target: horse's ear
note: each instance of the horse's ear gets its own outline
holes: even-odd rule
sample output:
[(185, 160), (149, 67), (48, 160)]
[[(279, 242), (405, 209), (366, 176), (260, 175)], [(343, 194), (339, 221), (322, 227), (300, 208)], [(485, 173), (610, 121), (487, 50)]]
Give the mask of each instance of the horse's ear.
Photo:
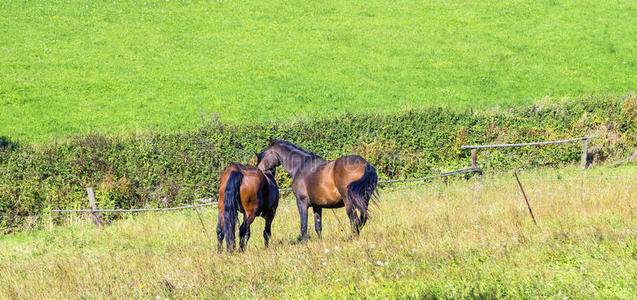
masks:
[(284, 141), (285, 141), (287, 137), (287, 134), (284, 134), (282, 138), (280, 139)]
[(253, 151), (256, 157), (257, 156), (258, 158), (259, 155), (260, 154), (255, 151)]
[(275, 142), (271, 137), (269, 141), (269, 146), (272, 146)]

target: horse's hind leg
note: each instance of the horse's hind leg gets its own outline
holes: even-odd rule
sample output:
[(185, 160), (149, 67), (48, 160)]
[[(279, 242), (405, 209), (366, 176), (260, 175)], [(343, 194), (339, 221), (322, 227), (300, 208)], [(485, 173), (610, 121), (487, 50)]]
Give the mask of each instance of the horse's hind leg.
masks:
[(218, 224), (216, 230), (217, 234), (218, 246), (218, 252), (221, 253), (222, 251), (222, 245), (224, 237), (223, 230), (223, 212), (220, 212), (218, 216)]
[(347, 187), (342, 185), (339, 189), (339, 193), (340, 193), (342, 197), (344, 202), (347, 215), (349, 217), (351, 226), (352, 227), (352, 231), (355, 236), (359, 236), (361, 225), (361, 220), (358, 215), (356, 208), (348, 197), (347, 192)]
[(348, 215), (353, 232), (354, 236), (358, 236), (360, 232), (360, 220), (356, 211), (356, 210), (352, 204), (348, 201), (345, 206), (347, 215)]
[(244, 251), (248, 241), (250, 237), (250, 226), (252, 222), (253, 222), (256, 215), (254, 214), (249, 214), (244, 216), (244, 220), (240, 228), (239, 227), (240, 241), (240, 251)]
[(269, 245), (269, 241), (271, 234), (271, 225), (274, 218), (275, 214), (274, 210), (271, 210), (265, 217), (265, 226), (263, 234), (265, 247), (267, 248)]
[(315, 226), (315, 230), (319, 238), (321, 238), (322, 226), (322, 208), (318, 207), (314, 206), (316, 207), (313, 207), (314, 217)]

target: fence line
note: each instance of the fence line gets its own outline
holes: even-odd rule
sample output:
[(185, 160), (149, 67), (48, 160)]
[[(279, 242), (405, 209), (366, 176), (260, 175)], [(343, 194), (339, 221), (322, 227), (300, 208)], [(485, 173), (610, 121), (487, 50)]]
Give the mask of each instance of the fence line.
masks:
[(217, 201), (213, 202), (202, 204), (183, 206), (164, 208), (150, 208), (128, 209), (98, 209), (92, 210), (88, 209), (68, 210), (51, 210), (51, 212), (65, 213), (68, 212), (135, 212), (158, 211), (169, 211), (187, 209), (191, 209), (197, 207), (203, 207), (208, 206), (217, 205)]
[[(587, 154), (587, 140), (595, 138), (597, 136), (589, 136), (563, 140), (514, 144), (482, 145), (464, 145), (459, 148), (464, 149), (472, 149), (472, 168), (467, 168), (454, 170), (436, 175), (410, 179), (394, 179), (377, 181), (379, 184), (405, 182), (423, 181), (441, 177), (456, 175), (481, 171), (477, 166), (477, 158), (476, 149), (490, 148), (513, 147), (564, 143), (583, 140), (582, 151), (582, 168), (586, 168)], [(135, 212), (158, 211), (170, 211), (186, 209), (193, 209), (200, 207), (216, 205), (218, 202), (202, 202), (202, 204), (196, 204), (184, 206), (164, 208), (150, 208), (128, 209), (96, 209), (92, 205), (91, 209), (65, 210), (51, 210), (51, 212), (61, 213), (78, 212), (86, 212), (94, 214), (101, 212)], [(559, 178), (549, 179), (524, 179), (520, 181), (547, 181), (570, 180), (587, 180), (613, 178), (632, 178), (637, 176), (617, 176), (613, 177), (583, 178), (571, 178), (563, 179)], [(279, 192), (291, 191), (291, 188), (280, 188)], [(479, 188), (485, 187), (481, 185)]]
[[(193, 209), (197, 207), (204, 207), (217, 205), (217, 201), (200, 204), (166, 208), (151, 208), (129, 209), (100, 209), (92, 210), (88, 209), (68, 210), (51, 210), (51, 212), (63, 213), (82, 212), (86, 213), (97, 212), (136, 212), (159, 211), (171, 211), (187, 209)], [(536, 179), (520, 179), (520, 181), (525, 182), (571, 181), (597, 180), (612, 179), (616, 179), (637, 178), (637, 175), (627, 175), (625, 176), (612, 176), (592, 177), (570, 178), (558, 178)], [(488, 187), (498, 186), (508, 184), (514, 183), (517, 181), (507, 181), (488, 185), (482, 185), (452, 190), (442, 191), (431, 191), (432, 194), (445, 194), (470, 190), (479, 190)], [(439, 177), (446, 173), (443, 173), (438, 175), (413, 179), (399, 179), (402, 181), (384, 181), (388, 183), (399, 182), (410, 182), (420, 180), (424, 180)], [(410, 198), (408, 195), (403, 197), (394, 197), (383, 200), (393, 200)], [(463, 171), (468, 169), (459, 169)], [(453, 173), (457, 175), (462, 173)], [(455, 171), (447, 172), (448, 174)]]
[(463, 149), (477, 149), (490, 148), (511, 147), (528, 146), (539, 145), (554, 144), (565, 143), (574, 141), (585, 140), (596, 138), (596, 136), (590, 136), (588, 137), (582, 137), (570, 139), (554, 141), (536, 142), (527, 143), (511, 144), (505, 144), (483, 145), (464, 145), (459, 148)]
[[(410, 179), (403, 179), (385, 180), (381, 180), (377, 182), (380, 184), (391, 183), (406, 182), (423, 181), (436, 178), (462, 174), (467, 173), (478, 172), (481, 170), (478, 168), (465, 168), (463, 169), (459, 169), (446, 172), (436, 175)], [(280, 192), (285, 191), (291, 191), (293, 188), (280, 188), (279, 190)]]
[[(558, 178), (536, 179), (520, 179), (521, 182), (543, 182), (566, 181), (576, 181), (595, 180), (616, 179), (637, 178), (637, 175), (627, 175), (625, 176), (610, 176), (594, 177), (572, 178)], [(516, 183), (517, 181), (510, 180), (512, 181), (505, 181), (497, 183), (485, 185), (481, 185), (451, 190), (443, 191), (432, 191), (433, 194), (445, 194), (470, 190), (480, 190), (484, 188), (499, 186)]]
[[(167, 208), (151, 208), (129, 209), (89, 209), (67, 210), (51, 210), (51, 212), (63, 213), (74, 212), (87, 212), (91, 213), (108, 212), (134, 212), (157, 211), (167, 211), (174, 210), (189, 209), (197, 207), (204, 206), (216, 205), (218, 202), (211, 202), (205, 204), (184, 206)], [(406, 182), (421, 181), (435, 178), (461, 174), (472, 172), (478, 172), (481, 170), (477, 168), (465, 168), (442, 173), (437, 175), (419, 178), (409, 179), (383, 180), (377, 183), (387, 183)], [(291, 188), (282, 188), (278, 191), (291, 191)]]
[(442, 173), (437, 175), (411, 179), (404, 179), (386, 180), (378, 181), (379, 184), (388, 183), (407, 182), (422, 181), (436, 178), (440, 177), (444, 177), (453, 175), (457, 175), (467, 173), (478, 172), (481, 170), (478, 168), (466, 168), (464, 169), (460, 169)]
[(617, 162), (616, 162), (609, 166), (612, 167), (616, 167), (628, 161), (630, 161), (636, 158), (637, 158), (637, 151), (635, 151), (635, 152), (626, 158)]
[(596, 177), (592, 177), (570, 178), (560, 178), (538, 179), (522, 179), (519, 181), (572, 181), (589, 180), (610, 179), (632, 178), (637, 178), (637, 175), (626, 175), (624, 176), (612, 176)]
[(581, 168), (586, 169), (588, 161), (588, 140), (591, 139), (596, 138), (596, 136), (589, 136), (587, 137), (582, 137), (563, 140), (555, 141), (533, 142), (529, 143), (509, 144), (480, 145), (464, 145), (459, 148), (462, 149), (471, 149), (471, 159), (472, 167), (476, 168), (478, 167), (477, 160), (477, 150), (480, 149), (491, 148), (514, 147), (527, 146), (540, 145), (555, 144), (571, 142), (576, 141), (582, 141), (581, 162)]
[[(628, 175), (626, 176), (608, 176), (596, 177), (574, 178), (559, 178), (537, 179), (520, 179), (521, 182), (540, 182), (563, 181), (576, 181), (593, 180), (616, 179), (637, 178), (637, 175)], [(500, 186), (508, 184), (513, 184), (518, 182), (514, 180), (509, 181), (505, 181), (492, 184), (467, 187), (450, 190), (440, 191), (429, 191), (431, 194), (440, 195), (466, 191), (473, 190), (480, 190), (486, 188)], [(384, 201), (390, 200), (407, 199), (414, 198), (406, 193), (401, 196), (394, 197), (382, 199)]]

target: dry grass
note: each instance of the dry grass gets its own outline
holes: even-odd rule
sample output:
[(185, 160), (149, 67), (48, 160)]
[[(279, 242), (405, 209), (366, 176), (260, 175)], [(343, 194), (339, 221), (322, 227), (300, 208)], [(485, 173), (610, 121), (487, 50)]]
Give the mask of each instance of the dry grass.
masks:
[[(203, 233), (195, 213), (148, 213), (131, 216), (102, 228), (97, 228), (83, 221), (78, 224), (5, 236), (0, 241), (0, 298), (175, 298), (188, 297), (215, 298), (238, 297), (296, 298), (475, 297), (557, 297), (586, 298), (609, 297), (630, 298), (637, 294), (636, 178), (618, 178), (611, 180), (569, 181), (524, 181), (539, 226), (533, 225), (520, 193), (510, 174), (445, 184), (441, 182), (395, 186), (382, 191), (382, 199), (359, 238), (353, 239), (344, 227), (347, 222), (343, 209), (324, 213), (324, 239), (318, 240), (313, 232), (308, 243), (298, 245), (298, 214), (289, 197), (283, 201), (273, 225), (273, 244), (264, 250), (262, 237), (263, 219), (256, 220), (247, 253), (231, 255), (215, 253), (216, 241), (213, 233), (216, 222), (216, 210), (202, 210), (209, 236)], [(586, 173), (574, 170), (547, 170), (521, 174), (522, 178), (539, 178), (637, 175), (637, 167), (625, 167), (618, 170), (593, 170)]]

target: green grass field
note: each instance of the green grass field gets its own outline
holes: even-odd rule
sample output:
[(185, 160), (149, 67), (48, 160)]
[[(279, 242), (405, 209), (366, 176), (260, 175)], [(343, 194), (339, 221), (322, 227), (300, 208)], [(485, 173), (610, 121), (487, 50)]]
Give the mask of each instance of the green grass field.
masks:
[(372, 209), (370, 219), (359, 238), (351, 239), (343, 209), (324, 211), (324, 239), (318, 240), (310, 225), (310, 242), (298, 244), (298, 212), (290, 196), (282, 200), (273, 224), (271, 248), (265, 249), (262, 240), (263, 219), (256, 219), (247, 252), (232, 255), (216, 253), (216, 209), (201, 210), (208, 235), (204, 233), (195, 212), (147, 213), (127, 217), (101, 228), (94, 227), (86, 216), (71, 218), (66, 226), (45, 225), (45, 229), (0, 236), (0, 298), (142, 298), (146, 299), (183, 298), (331, 298), (335, 299), (354, 298), (544, 298), (563, 299), (604, 298), (631, 299), (637, 292), (636, 189), (634, 185), (637, 169), (634, 165), (621, 168), (598, 168), (584, 172), (577, 169), (547, 169), (521, 173), (521, 179), (588, 178), (594, 180), (524, 181), (524, 185), (538, 222), (537, 227), (533, 223), (511, 173), (457, 181), (393, 185), (382, 190), (380, 205)]
[(335, 116), (347, 111), (391, 112), (399, 109), (432, 105), (482, 108), (498, 105), (527, 104), (539, 99), (623, 94), (636, 88), (637, 4), (633, 1), (483, 1), (461, 4), (455, 1), (324, 1), (14, 1), (0, 1), (0, 134), (26, 141), (40, 141), (90, 132), (119, 133), (153, 130), (184, 130), (199, 126), (203, 115), (217, 113), (224, 122), (246, 123), (306, 117)]

